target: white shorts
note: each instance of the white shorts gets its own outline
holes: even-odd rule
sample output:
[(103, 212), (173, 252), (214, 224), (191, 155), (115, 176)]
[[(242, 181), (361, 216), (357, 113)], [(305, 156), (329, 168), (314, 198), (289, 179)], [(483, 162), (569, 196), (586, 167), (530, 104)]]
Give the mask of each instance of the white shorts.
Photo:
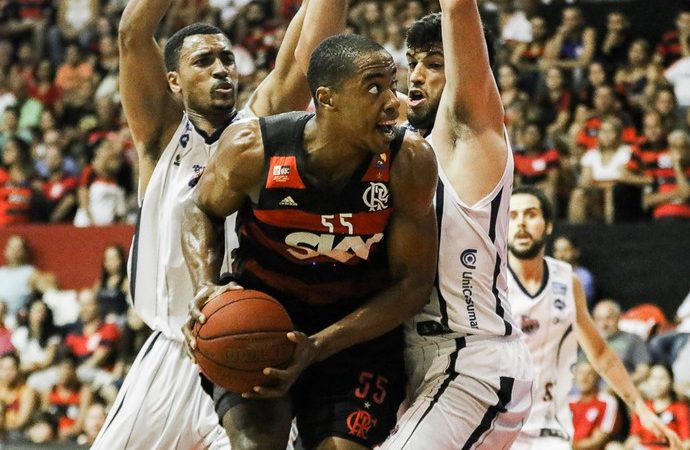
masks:
[(215, 413), (212, 400), (202, 389), (198, 369), (186, 355), (182, 343), (167, 338), (160, 332), (154, 332), (142, 347), (125, 380), (98, 436), (91, 450), (167, 450), (230, 449), (229, 440)]
[(440, 341), (428, 345), (408, 348), (406, 356), (412, 403), (402, 416), (392, 434), (380, 448), (388, 450), (439, 450), (476, 449), (499, 450), (508, 448), (517, 436), (529, 413), (531, 405), (532, 363), (528, 350), (520, 338), (488, 337), (472, 336), (468, 338)]
[(572, 450), (572, 444), (570, 441), (556, 437), (539, 437), (523, 434), (525, 433), (520, 433), (518, 437), (513, 444), (510, 450)]

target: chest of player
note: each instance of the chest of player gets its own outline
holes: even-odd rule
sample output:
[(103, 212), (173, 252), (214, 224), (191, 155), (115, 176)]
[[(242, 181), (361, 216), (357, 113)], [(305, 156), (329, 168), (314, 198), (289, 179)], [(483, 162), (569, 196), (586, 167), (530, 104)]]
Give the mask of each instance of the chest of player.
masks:
[(374, 247), (383, 240), (386, 228), (393, 209), (389, 180), (390, 161), (387, 154), (369, 157), (358, 167), (348, 181), (336, 189), (318, 183), (302, 169), (299, 158), (291, 155), (271, 157), (267, 165), (265, 181), (256, 204), (252, 205), (252, 218), (265, 234), (287, 245), (287, 251), (294, 257), (301, 259), (322, 255), (344, 262), (355, 256), (366, 260)]
[(575, 325), (575, 307), (572, 294), (567, 283), (551, 280), (543, 287), (542, 291), (533, 297), (523, 292), (515, 293), (511, 292), (511, 300), (515, 316), (523, 332), (530, 347), (541, 349), (548, 352), (551, 347), (559, 345), (560, 338), (565, 335), (567, 331)]

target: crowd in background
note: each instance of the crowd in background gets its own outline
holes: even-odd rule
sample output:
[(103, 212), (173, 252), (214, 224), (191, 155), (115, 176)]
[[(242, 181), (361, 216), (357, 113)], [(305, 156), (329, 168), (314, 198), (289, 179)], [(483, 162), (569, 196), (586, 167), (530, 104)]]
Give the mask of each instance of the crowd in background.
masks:
[[(480, 0), (480, 9), (493, 35), (494, 68), (506, 114), (505, 123), (515, 156), (515, 185), (532, 184), (542, 188), (556, 204), (559, 219), (571, 223), (690, 219), (690, 9), (669, 11), (669, 26), (648, 40), (637, 34), (631, 20), (611, 2), (603, 28), (594, 28), (576, 3), (565, 6), (558, 21), (547, 20), (539, 0)], [(117, 26), (127, 0), (0, 0), (0, 227), (29, 222), (71, 223), (81, 227), (135, 221), (137, 212), (137, 158), (119, 100)], [(9, 239), (0, 273), (0, 430), (7, 439), (28, 439), (34, 442), (68, 440), (88, 444), (102, 423), (106, 411), (148, 330), (128, 308), (124, 253), (117, 245), (104, 250), (102, 277), (70, 297), (74, 307), (70, 310), (54, 276), (32, 267), (26, 240), (18, 236)], [(623, 334), (618, 328), (620, 309), (613, 300), (598, 303), (592, 274), (577, 265), (577, 244), (564, 236), (554, 241), (554, 255), (575, 265), (602, 333), (626, 359), (627, 366), (658, 412), (673, 404), (671, 418), (684, 439), (690, 439), (687, 399), (690, 395), (690, 326), (665, 333), (668, 322), (655, 311), (642, 311), (643, 320), (621, 319), (635, 334)], [(272, 69), (288, 22), (299, 6), (299, 0), (175, 0), (158, 33), (160, 47), (177, 28), (199, 21), (215, 24), (226, 32), (232, 41), (240, 80), (239, 106)], [(439, 8), (437, 2), (417, 0), (353, 1), (346, 30), (368, 36), (383, 45), (399, 64), (399, 91), (408, 90), (404, 32), (414, 20)], [(572, 404), (577, 426), (576, 440), (585, 440), (602, 429), (629, 446), (650, 440), (638, 422), (621, 408), (605, 409), (611, 402), (595, 400), (601, 413), (594, 414), (588, 401), (600, 397), (600, 383), (584, 361), (575, 370), (580, 396)], [(690, 317), (690, 299), (684, 308)]]

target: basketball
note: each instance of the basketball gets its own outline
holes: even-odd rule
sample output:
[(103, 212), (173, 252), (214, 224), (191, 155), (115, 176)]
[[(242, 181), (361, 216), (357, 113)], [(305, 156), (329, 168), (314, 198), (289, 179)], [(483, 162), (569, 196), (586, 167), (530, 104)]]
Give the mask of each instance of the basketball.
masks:
[(250, 392), (253, 387), (268, 383), (268, 378), (262, 372), (265, 367), (284, 368), (290, 361), (294, 352), (295, 344), (287, 339), (286, 333), (294, 330), (292, 322), (287, 312), (279, 302), (267, 294), (252, 290), (232, 290), (223, 293), (209, 300), (202, 310), (206, 320), (205, 324), (196, 323), (194, 330), (196, 338), (196, 347), (194, 354), (203, 374), (216, 384), (232, 392), (239, 393)]

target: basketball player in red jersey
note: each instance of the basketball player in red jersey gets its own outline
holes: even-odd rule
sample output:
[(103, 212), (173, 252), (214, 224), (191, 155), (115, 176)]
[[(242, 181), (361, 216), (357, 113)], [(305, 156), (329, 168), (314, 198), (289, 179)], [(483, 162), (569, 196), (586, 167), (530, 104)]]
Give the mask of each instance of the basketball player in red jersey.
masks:
[(199, 295), (191, 308), (191, 318), (184, 330), (191, 348), (196, 343), (190, 332), (202, 306), (217, 283), (222, 247), (220, 228), (226, 216), (237, 211), (240, 244), (234, 257), (233, 274), (240, 285), (269, 293), (281, 301), (298, 329), (287, 336), (297, 345), (292, 364), (284, 370), (265, 368), (277, 386), (256, 386), (253, 391), (238, 396), (215, 385), (213, 392), (216, 408), (234, 449), (284, 449), (293, 415), (305, 448), (368, 449), (383, 441), (395, 422), (397, 408), (404, 395), (403, 336), (399, 325), (422, 308), (430, 293), (435, 271), (437, 240), (433, 202), (437, 175), (435, 158), (429, 145), (419, 136), (394, 127), (399, 105), (395, 90), (396, 67), (392, 57), (381, 46), (361, 36), (341, 35), (327, 39), (314, 50), (306, 76), (316, 105), (316, 114), (294, 113), (249, 120), (230, 126), (221, 137), (219, 149), (202, 176), (193, 199), (187, 202), (183, 230), (183, 250)]

